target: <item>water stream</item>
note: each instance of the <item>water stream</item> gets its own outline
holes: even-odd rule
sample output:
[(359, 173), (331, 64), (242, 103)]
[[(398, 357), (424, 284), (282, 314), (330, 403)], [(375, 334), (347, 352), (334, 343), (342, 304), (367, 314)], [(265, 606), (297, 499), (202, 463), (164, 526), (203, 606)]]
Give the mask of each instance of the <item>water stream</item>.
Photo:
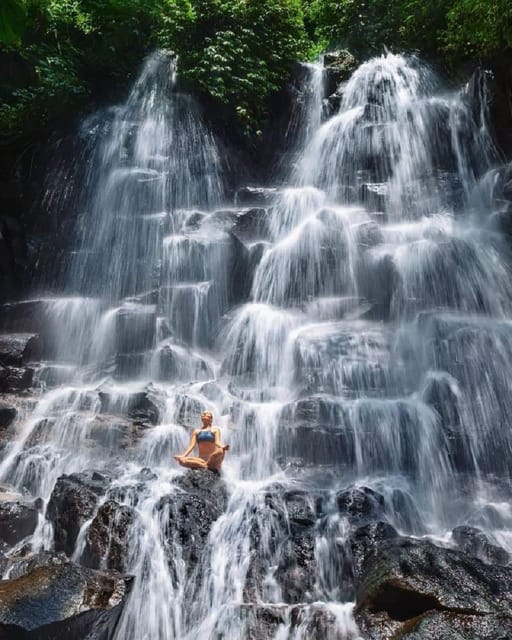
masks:
[[(512, 282), (508, 249), (482, 209), (485, 174), (496, 158), (484, 115), (476, 119), (467, 89), (447, 91), (435, 74), (418, 59), (388, 54), (361, 65), (342, 89), (340, 111), (322, 124), (322, 67), (307, 66), (304, 103), (292, 122), (299, 158), (279, 181), (271, 203), (246, 208), (229, 201), (224, 177), (227, 161), (192, 98), (180, 91), (174, 60), (159, 52), (149, 58), (125, 105), (84, 122), (81, 133), (92, 151), (86, 177), (75, 200), (80, 203), (72, 233), (74, 249), (52, 291), (37, 303), (50, 351), (38, 375), (42, 390), (34, 410), (18, 426), (18, 436), (2, 453), (0, 480), (48, 501), (58, 476), (90, 469), (107, 471), (113, 478), (106, 497), (134, 509), (126, 568), (136, 579), (117, 632), (118, 640), (245, 638), (259, 611), (271, 606), (282, 612), (274, 640), (306, 640), (321, 610), (334, 620), (329, 639), (358, 639), (341, 549), (351, 525), (337, 510), (334, 495), (350, 485), (370, 487), (385, 496), (385, 519), (403, 533), (449, 541), (449, 531), (461, 523), (475, 524), (512, 552), (512, 511), (506, 486), (511, 470), (512, 434), (507, 427), (512, 408), (508, 384), (512, 363)], [(184, 449), (202, 408), (211, 410), (231, 449), (222, 468), (228, 494), (226, 511), (216, 520), (192, 573), (186, 545), (169, 527), (180, 469), (171, 456)], [(307, 594), (290, 603), (279, 568), (290, 541), (287, 499), (300, 491), (324, 496), (324, 510), (314, 516), (314, 573)], [(155, 424), (140, 429), (131, 447), (121, 443), (127, 414), (141, 393), (159, 409)], [(31, 542), (33, 550), (52, 549), (53, 529), (43, 517)], [(88, 522), (78, 538), (73, 558), (81, 561)]]

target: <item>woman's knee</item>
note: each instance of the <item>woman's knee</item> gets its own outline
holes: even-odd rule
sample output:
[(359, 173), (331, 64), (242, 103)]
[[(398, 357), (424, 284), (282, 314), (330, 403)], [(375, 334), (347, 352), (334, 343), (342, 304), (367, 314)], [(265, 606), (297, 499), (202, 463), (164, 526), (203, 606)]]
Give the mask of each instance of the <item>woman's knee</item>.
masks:
[(208, 462), (208, 468), (211, 470), (219, 470), (222, 464), (225, 454), (223, 450), (219, 450), (214, 453), (209, 457)]
[(198, 459), (184, 458), (180, 460), (179, 459), (179, 464), (184, 467), (192, 469), (199, 469), (206, 468), (207, 464), (205, 461)]

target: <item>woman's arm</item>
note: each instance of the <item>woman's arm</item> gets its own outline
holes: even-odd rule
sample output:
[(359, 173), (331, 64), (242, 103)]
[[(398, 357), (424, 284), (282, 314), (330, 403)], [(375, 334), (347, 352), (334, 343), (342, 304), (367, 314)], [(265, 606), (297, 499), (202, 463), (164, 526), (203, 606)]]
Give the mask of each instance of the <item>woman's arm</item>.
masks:
[(186, 457), (192, 452), (195, 447), (197, 443), (197, 430), (194, 430), (188, 447), (182, 456), (182, 457)]
[(220, 428), (215, 428), (214, 427), (213, 432), (215, 436), (215, 445), (220, 448), (224, 450), (229, 450), (229, 445), (223, 445), (221, 442)]

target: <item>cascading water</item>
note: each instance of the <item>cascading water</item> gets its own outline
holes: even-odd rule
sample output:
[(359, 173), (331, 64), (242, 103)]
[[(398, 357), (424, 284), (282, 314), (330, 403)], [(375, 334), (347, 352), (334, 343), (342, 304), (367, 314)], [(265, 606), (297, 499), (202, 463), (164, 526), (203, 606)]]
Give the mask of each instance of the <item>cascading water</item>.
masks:
[[(383, 495), (382, 518), (405, 534), (443, 538), (458, 523), (474, 523), (512, 552), (512, 513), (502, 481), (509, 478), (512, 434), (505, 428), (512, 408), (507, 384), (512, 365), (512, 288), (506, 252), (499, 235), (481, 223), (472, 198), (479, 177), (492, 161), (493, 147), (484, 121), (476, 122), (465, 92), (444, 94), (434, 74), (418, 60), (390, 54), (365, 62), (345, 85), (339, 113), (321, 125), (321, 67), (309, 69), (304, 113), (301, 158), (288, 182), (263, 209), (225, 204), (220, 151), (192, 98), (178, 91), (175, 63), (162, 53), (150, 57), (128, 100), (105, 125), (90, 120), (83, 129), (96, 140), (74, 232), (75, 245), (58, 294), (37, 301), (49, 356), (38, 374), (43, 390), (32, 412), (18, 422), (18, 436), (6, 447), (0, 467), (1, 480), (48, 502), (58, 476), (95, 469), (109, 482), (95, 513), (115, 502), (129, 521), (128, 548), (122, 569), (136, 577), (117, 630), (118, 640), (268, 637), (252, 633), (270, 618), (275, 640), (356, 639), (360, 635), (352, 616), (353, 589), (347, 541), (354, 524), (339, 509), (341, 491), (354, 486)], [(209, 515), (185, 505), (187, 481), (171, 456), (183, 450), (203, 408), (211, 410), (231, 447), (224, 463), (225, 503), (209, 505), (213, 528), (201, 539), (201, 520)], [(72, 550), (74, 561), (87, 563), (92, 517), (82, 524)], [(30, 541), (34, 551), (54, 546), (52, 525), (43, 517)], [(310, 554), (310, 572), (303, 572), (294, 559), (296, 539)], [(195, 523), (192, 538), (178, 522), (189, 517)], [(111, 567), (111, 545), (100, 566)]]

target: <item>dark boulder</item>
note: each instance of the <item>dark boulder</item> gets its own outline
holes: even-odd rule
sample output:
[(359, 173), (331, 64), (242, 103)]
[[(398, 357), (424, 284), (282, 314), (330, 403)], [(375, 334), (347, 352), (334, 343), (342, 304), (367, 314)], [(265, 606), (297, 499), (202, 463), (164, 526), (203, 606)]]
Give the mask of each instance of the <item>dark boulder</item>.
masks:
[(253, 240), (268, 240), (270, 235), (269, 222), (269, 213), (268, 209), (260, 207), (254, 207), (237, 212), (234, 222), (232, 231), (241, 241)]
[(406, 637), (405, 633), (427, 612), (452, 612), (457, 618), (461, 615), (486, 616), (500, 614), (509, 615), (512, 604), (512, 568), (488, 565), (461, 552), (437, 547), (430, 542), (401, 538), (381, 543), (375, 554), (365, 559), (357, 590), (356, 605), (356, 621), (366, 638), (383, 640), (387, 638)]
[(387, 206), (388, 186), (386, 183), (364, 183), (361, 185), (360, 196), (362, 201), (368, 209), (370, 211), (385, 211)]
[(87, 531), (85, 548), (81, 560), (84, 565), (94, 569), (104, 568), (116, 570), (122, 573), (127, 571), (129, 533), (135, 518), (135, 513), (131, 507), (119, 504), (112, 500), (108, 500), (101, 506)]
[[(291, 609), (290, 616), (290, 638), (303, 638), (309, 640), (354, 640), (360, 637), (355, 624), (351, 618), (348, 610), (345, 610), (344, 616), (338, 604), (317, 602), (312, 604), (296, 606)], [(342, 615), (345, 619), (340, 619)]]
[(109, 478), (101, 473), (92, 471), (65, 476), (61, 476), (57, 481), (50, 498), (47, 509), (47, 517), (53, 525), (55, 538), (55, 551), (63, 551), (68, 555), (72, 554), (81, 528), (87, 520), (94, 516), (100, 497), (104, 495), (109, 485)]
[(352, 531), (343, 551), (346, 556), (345, 569), (342, 579), (343, 583), (342, 588), (348, 599), (354, 599), (356, 586), (361, 578), (364, 564), (367, 560), (375, 556), (383, 544), (389, 541), (397, 540), (400, 536), (394, 527), (387, 523), (382, 521), (379, 521), (361, 526)]
[(39, 359), (41, 354), (41, 343), (38, 335), (29, 333), (10, 333), (8, 334), (0, 334), (0, 363), (5, 366), (9, 365), (14, 366), (21, 366), (27, 363)]
[(235, 199), (237, 205), (247, 205), (257, 207), (265, 206), (274, 202), (278, 194), (278, 190), (275, 188), (255, 187), (247, 186), (238, 190), (236, 194)]
[(292, 530), (290, 535), (280, 554), (279, 561), (275, 576), (280, 586), (283, 599), (286, 603), (296, 604), (301, 602), (310, 601), (314, 599), (317, 570), (315, 564), (315, 537), (312, 527)]
[(64, 559), (60, 556), (53, 556), (47, 564), (36, 566), (23, 576), (0, 583), (0, 637), (11, 638), (25, 638), (44, 640), (63, 638), (86, 640), (107, 640), (113, 636), (114, 629), (130, 586), (131, 579), (112, 573), (92, 571), (81, 567)]
[(507, 181), (503, 186), (503, 195), (504, 199), (510, 202), (512, 202), (512, 177), (508, 177), (510, 178)]
[(321, 497), (301, 490), (295, 490), (291, 491), (287, 491), (284, 495), (285, 504), (289, 525), (292, 530), (303, 527), (309, 527), (314, 525), (321, 510)]
[[(273, 640), (281, 627), (286, 624), (286, 613), (282, 606), (278, 605), (244, 603), (239, 605), (238, 609), (234, 612), (236, 617), (240, 620), (244, 631), (243, 640)], [(232, 613), (229, 609), (225, 618), (221, 617), (220, 623), (216, 629), (217, 633), (216, 637), (228, 638), (233, 636), (233, 620)]]
[(488, 615), (484, 616), (459, 614), (451, 612), (430, 612), (410, 622), (405, 633), (399, 637), (408, 640), (509, 640), (512, 636), (512, 617), (503, 615)]
[(0, 392), (5, 393), (17, 393), (26, 391), (32, 387), (34, 375), (34, 369), (29, 367), (19, 367), (9, 366), (5, 367), (0, 364)]
[(197, 399), (196, 397), (185, 394), (176, 394), (174, 419), (176, 423), (182, 426), (191, 428), (192, 427), (197, 428), (201, 424), (200, 419), (201, 413), (206, 409), (206, 405)]
[(131, 304), (123, 307), (116, 313), (116, 348), (118, 352), (125, 353), (141, 352), (154, 346), (156, 331), (156, 314), (154, 305), (141, 305)]
[(491, 543), (486, 535), (480, 530), (474, 527), (468, 526), (458, 526), (452, 530), (452, 538), (456, 543), (461, 551), (478, 558), (487, 563), (504, 565), (508, 563), (510, 559), (508, 552), (498, 546)]
[(297, 458), (308, 464), (353, 464), (355, 459), (354, 436), (353, 430), (346, 420), (343, 408), (336, 398), (318, 395), (305, 398), (285, 406), (280, 417), (280, 425), (278, 437), (278, 455), (287, 461), (291, 458)]
[(344, 515), (352, 521), (376, 520), (384, 511), (384, 500), (383, 496), (372, 489), (363, 486), (361, 487), (353, 487), (343, 490), (337, 494), (336, 499), (340, 514)]
[(249, 299), (253, 277), (253, 267), (249, 250), (244, 244), (235, 234), (230, 232), (228, 235), (230, 239), (230, 260), (228, 290), (229, 298), (232, 303), (237, 304)]
[(97, 414), (87, 425), (88, 444), (101, 447), (112, 450), (124, 449), (133, 446), (138, 440), (145, 430), (128, 419), (122, 417), (105, 414)]
[(15, 419), (17, 414), (17, 410), (15, 406), (8, 402), (4, 401), (0, 401), (0, 432), (9, 427)]
[(166, 534), (171, 549), (174, 542), (182, 545), (188, 571), (192, 572), (201, 555), (207, 538), (213, 524), (224, 512), (227, 500), (226, 486), (217, 473), (207, 470), (188, 471), (176, 479), (177, 491), (159, 501), (158, 509), (162, 512), (162, 520), (167, 523)]
[(0, 326), (3, 330), (16, 333), (21, 332), (31, 333), (39, 330), (41, 322), (41, 318), (45, 316), (45, 300), (25, 300), (5, 303), (1, 306), (0, 321)]
[(150, 386), (143, 391), (135, 392), (121, 397), (107, 389), (99, 392), (99, 396), (101, 404), (101, 412), (106, 413), (126, 415), (135, 422), (140, 424), (147, 423), (154, 425), (158, 423), (160, 411), (156, 401), (156, 397), (151, 386)]
[(326, 94), (329, 95), (333, 94), (342, 82), (346, 81), (359, 64), (356, 58), (347, 50), (338, 50), (324, 54), (324, 63), (326, 83)]
[(30, 503), (20, 500), (0, 502), (0, 539), (11, 546), (16, 544), (35, 531), (38, 521), (38, 511), (37, 507), (34, 503)]

